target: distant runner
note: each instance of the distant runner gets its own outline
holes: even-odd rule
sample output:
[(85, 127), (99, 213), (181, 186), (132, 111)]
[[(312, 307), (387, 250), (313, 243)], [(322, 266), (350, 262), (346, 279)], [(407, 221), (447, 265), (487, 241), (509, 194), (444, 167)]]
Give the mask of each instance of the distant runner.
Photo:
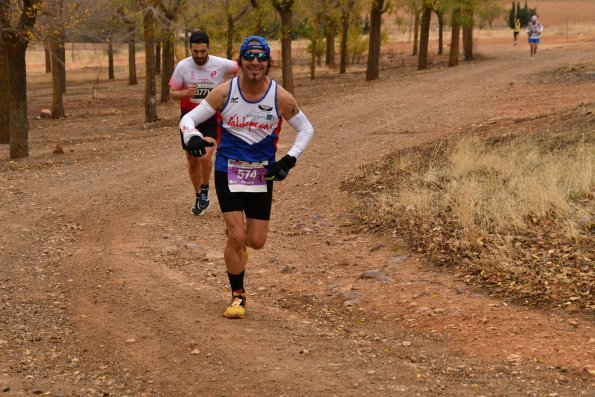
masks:
[(526, 30), (529, 37), (528, 40), (530, 45), (530, 49), (531, 57), (536, 56), (537, 48), (540, 42), (540, 36), (543, 31), (544, 27), (538, 20), (536, 15), (531, 17), (531, 21), (528, 25)]
[[(189, 45), (192, 56), (181, 61), (177, 64), (169, 83), (170, 89), (170, 97), (174, 100), (180, 100), (181, 116), (183, 116), (200, 104), (210, 91), (223, 82), (226, 75), (236, 74), (239, 68), (238, 64), (234, 61), (214, 56), (209, 54), (209, 36), (203, 32), (194, 32), (190, 34)], [(213, 166), (212, 155), (217, 137), (217, 117), (213, 116), (200, 125), (200, 130), (211, 145), (205, 149), (206, 155), (199, 158), (187, 152), (188, 169), (189, 175), (195, 191), (195, 203), (191, 210), (194, 215), (203, 215), (210, 204), (209, 197), (209, 180)], [(187, 148), (182, 138), (182, 148), (187, 151)]]
[(521, 28), (521, 23), (520, 19), (517, 18), (515, 22), (514, 31), (514, 44), (512, 45), (516, 46), (517, 44), (518, 35), (519, 35)]
[[(224, 253), (224, 258), (231, 288), (231, 302), (223, 314), (228, 318), (245, 318), (246, 291), (244, 285), (244, 276), (248, 257), (246, 247), (258, 250), (264, 247), (267, 238), (273, 195), (273, 181), (283, 181), (296, 163), (297, 159), (310, 142), (314, 132), (313, 127), (291, 94), (267, 76), (272, 63), (269, 45), (263, 37), (249, 36), (241, 45), (239, 63), (242, 72), (240, 76), (215, 88), (201, 104), (182, 118), (180, 126), (185, 144), (189, 152), (199, 156), (204, 154), (208, 143), (203, 137), (201, 125), (219, 111), (221, 132), (215, 162), (215, 181), (217, 196), (227, 230), (227, 242)], [(288, 153), (279, 160), (274, 160), (283, 118), (298, 133)]]

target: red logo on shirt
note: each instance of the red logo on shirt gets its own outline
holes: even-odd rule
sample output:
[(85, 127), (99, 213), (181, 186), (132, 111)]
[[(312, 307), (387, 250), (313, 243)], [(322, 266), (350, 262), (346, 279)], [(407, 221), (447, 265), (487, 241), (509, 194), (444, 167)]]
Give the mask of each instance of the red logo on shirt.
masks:
[(235, 114), (228, 119), (228, 125), (232, 127), (246, 128), (247, 127), (250, 132), (252, 128), (256, 128), (264, 130), (271, 130), (274, 128), (274, 124), (260, 123), (262, 122), (251, 120), (246, 120), (245, 115), (240, 122), (239, 115)]
[(217, 72), (218, 71), (213, 71), (210, 76), (213, 78), (216, 76)]

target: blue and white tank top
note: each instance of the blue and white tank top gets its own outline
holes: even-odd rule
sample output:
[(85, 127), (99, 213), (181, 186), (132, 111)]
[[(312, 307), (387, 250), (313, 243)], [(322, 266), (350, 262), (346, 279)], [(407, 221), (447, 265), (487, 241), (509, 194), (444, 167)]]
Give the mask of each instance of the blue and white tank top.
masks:
[(227, 101), (218, 114), (218, 123), (219, 127), (218, 142), (215, 164), (216, 171), (227, 172), (228, 159), (255, 162), (268, 160), (269, 164), (274, 163), (282, 120), (277, 107), (277, 84), (272, 78), (266, 92), (258, 101), (249, 101), (243, 97), (239, 84), (239, 77), (235, 77), (230, 84), (230, 90)]

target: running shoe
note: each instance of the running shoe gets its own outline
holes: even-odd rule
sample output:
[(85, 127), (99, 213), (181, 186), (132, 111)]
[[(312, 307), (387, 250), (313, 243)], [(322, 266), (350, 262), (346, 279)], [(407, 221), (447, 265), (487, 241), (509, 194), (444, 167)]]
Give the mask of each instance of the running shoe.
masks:
[(208, 189), (201, 189), (201, 191), (198, 202), (198, 206), (203, 212), (209, 207), (210, 203), (208, 192), (209, 192)]
[(246, 296), (245, 291), (239, 290), (232, 293), (232, 299), (230, 305), (226, 309), (223, 316), (230, 319), (241, 319), (245, 317), (245, 312)]
[(197, 196), (195, 200), (195, 204), (191, 211), (192, 211), (192, 214), (196, 216), (200, 216), (204, 214), (204, 210), (200, 207), (200, 196)]

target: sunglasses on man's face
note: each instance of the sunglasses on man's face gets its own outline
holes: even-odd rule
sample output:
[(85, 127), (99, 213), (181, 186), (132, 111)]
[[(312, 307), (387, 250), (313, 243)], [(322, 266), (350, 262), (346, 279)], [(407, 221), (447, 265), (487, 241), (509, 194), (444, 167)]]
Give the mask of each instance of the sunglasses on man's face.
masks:
[(264, 62), (269, 60), (270, 56), (266, 53), (262, 52), (263, 53), (250, 52), (246, 51), (248, 52), (244, 52), (243, 57), (246, 61), (251, 61), (256, 58), (259, 62)]

